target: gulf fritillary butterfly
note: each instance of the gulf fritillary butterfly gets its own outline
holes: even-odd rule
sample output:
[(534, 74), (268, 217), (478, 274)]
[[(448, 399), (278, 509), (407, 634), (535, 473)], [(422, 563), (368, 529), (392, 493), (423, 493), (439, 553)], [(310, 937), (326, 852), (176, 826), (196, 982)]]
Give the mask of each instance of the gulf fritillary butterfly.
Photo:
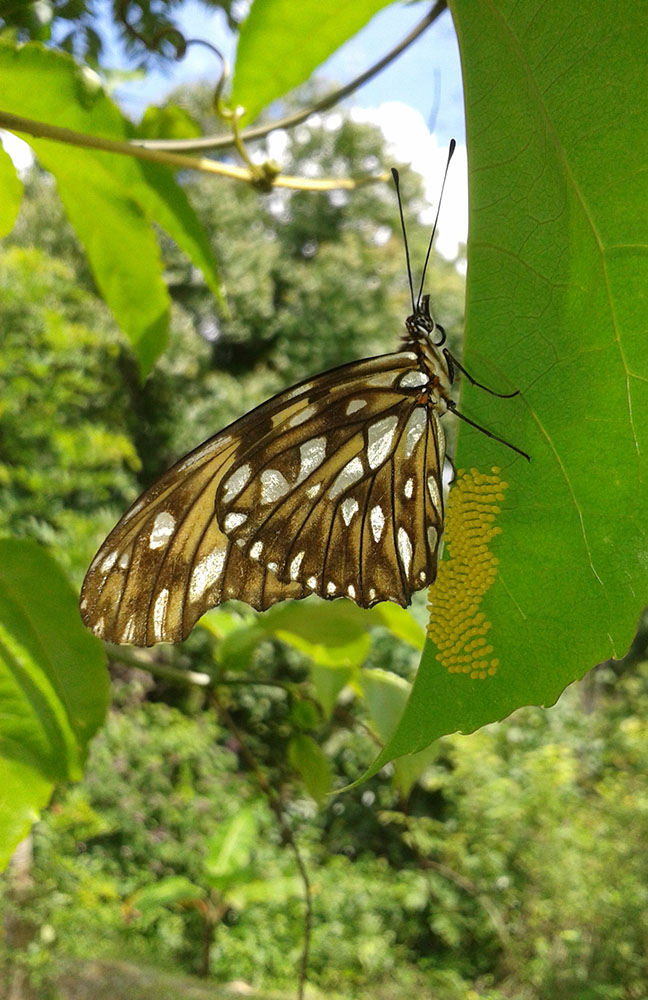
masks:
[[(112, 642), (142, 646), (184, 640), (203, 613), (227, 599), (239, 599), (261, 611), (281, 600), (316, 594), (328, 600), (343, 596), (366, 608), (386, 599), (407, 607), (414, 592), (434, 582), (444, 515), (442, 476), (446, 441), (440, 418), (448, 409), (464, 420), (449, 393), (458, 368), (477, 386), (444, 345), (446, 332), (431, 318), (428, 295), (414, 299), (405, 230), (403, 224), (413, 307), (399, 351), (355, 362), (327, 371), (270, 399), (198, 447), (169, 470), (132, 505), (101, 546), (86, 575), (79, 602), (84, 623), (97, 635)], [(527, 458), (519, 448), (483, 431)]]

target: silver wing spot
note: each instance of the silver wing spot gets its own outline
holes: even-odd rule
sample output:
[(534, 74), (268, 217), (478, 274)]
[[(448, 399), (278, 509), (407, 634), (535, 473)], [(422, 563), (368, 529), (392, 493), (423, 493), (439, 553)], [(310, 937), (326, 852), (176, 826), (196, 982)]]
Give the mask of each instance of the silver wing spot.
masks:
[(405, 449), (404, 447), (405, 458), (410, 458), (418, 442), (422, 436), (426, 428), (427, 422), (427, 413), (425, 407), (416, 407), (413, 411), (406, 426), (405, 437)]
[(224, 567), (227, 549), (214, 549), (211, 553), (202, 559), (194, 568), (190, 584), (189, 598), (192, 602), (198, 600), (205, 592), (211, 586), (217, 581)]
[(341, 511), (344, 522), (348, 526), (353, 517), (360, 507), (357, 500), (353, 498), (346, 498), (341, 505)]
[(385, 518), (381, 506), (377, 505), (370, 510), (370, 524), (375, 543), (379, 542), (384, 528)]
[(241, 512), (230, 512), (225, 517), (223, 525), (225, 532), (233, 531), (247, 520), (248, 515)]
[(436, 529), (432, 526), (428, 526), (427, 531), (427, 535), (428, 543), (430, 550), (434, 550), (436, 546), (438, 538), (438, 533)]
[(318, 494), (322, 486), (321, 482), (319, 482), (308, 488), (307, 487), (306, 493), (309, 498), (312, 499)]
[(350, 415), (358, 411), (367, 405), (366, 400), (362, 399), (356, 399), (350, 401), (347, 406), (345, 411), (346, 415)]
[(429, 381), (429, 377), (424, 373), (420, 371), (412, 371), (405, 374), (401, 379), (399, 383), (400, 388), (410, 388), (420, 387), (427, 384)]
[(435, 423), (437, 434), (439, 453), (439, 465), (442, 466), (445, 458), (446, 444), (445, 433), (438, 414), (434, 409), (433, 411), (433, 418)]
[(118, 554), (117, 550), (115, 550), (106, 557), (103, 562), (101, 566), (101, 572), (106, 575), (112, 568), (117, 560)]
[(247, 483), (251, 474), (251, 466), (246, 463), (235, 471), (226, 481), (224, 484), (223, 502), (228, 503), (240, 493)]
[(427, 481), (428, 490), (432, 504), (436, 512), (440, 515), (442, 510), (442, 503), (438, 485), (434, 476), (429, 475)]
[(305, 551), (300, 551), (294, 558), (290, 563), (289, 574), (291, 581), (297, 581), (301, 564), (305, 554)]
[(319, 467), (325, 458), (326, 450), (326, 440), (323, 436), (310, 440), (304, 443), (300, 446), (300, 470), (296, 481), (296, 485), (302, 483), (313, 471)]
[(410, 477), (406, 482), (404, 486), (404, 490), (403, 491), (406, 498), (409, 499), (413, 496), (414, 480)]
[(175, 528), (176, 521), (172, 514), (166, 511), (162, 511), (156, 517), (150, 534), (149, 545), (151, 550), (166, 546)]
[(125, 643), (132, 642), (135, 632), (135, 617), (131, 616), (129, 619), (122, 635), (121, 641)]
[(251, 547), (249, 551), (249, 557), (255, 560), (258, 560), (260, 556), (263, 549), (263, 541), (256, 541)]
[(351, 584), (347, 587), (347, 592), (350, 598), (355, 599), (356, 595), (355, 587)]
[(308, 587), (312, 590), (318, 589), (317, 588), (317, 581), (316, 577), (312, 576), (308, 578), (306, 582)]
[(265, 469), (261, 475), (261, 503), (265, 504), (273, 502), (277, 500), (288, 492), (290, 488), (289, 484), (281, 472), (275, 469)]
[(158, 595), (155, 602), (153, 612), (153, 628), (155, 637), (158, 641), (162, 639), (166, 622), (169, 594), (169, 590), (165, 588)]
[(288, 426), (292, 428), (298, 426), (304, 422), (317, 412), (317, 408), (313, 405), (310, 405), (299, 411), (288, 421)]
[(331, 595), (332, 595), (336, 592), (337, 588), (334, 582), (330, 580), (327, 584), (327, 593)]
[(118, 564), (119, 568), (123, 569), (127, 569), (130, 559), (130, 554), (127, 550), (120, 556)]
[(360, 479), (363, 474), (363, 467), (361, 459), (356, 456), (347, 463), (338, 475), (329, 490), (328, 496), (333, 499)]
[(104, 619), (102, 615), (98, 620), (92, 628), (92, 632), (99, 637), (102, 637), (104, 633)]
[(412, 554), (412, 548), (411, 541), (405, 529), (401, 526), (398, 530), (397, 540), (399, 553), (406, 577), (409, 577), (409, 572), (411, 564)]
[(398, 422), (398, 418), (394, 415), (383, 419), (369, 426), (367, 433), (368, 445), (367, 451), (368, 461), (371, 468), (375, 469), (383, 463), (389, 454)]

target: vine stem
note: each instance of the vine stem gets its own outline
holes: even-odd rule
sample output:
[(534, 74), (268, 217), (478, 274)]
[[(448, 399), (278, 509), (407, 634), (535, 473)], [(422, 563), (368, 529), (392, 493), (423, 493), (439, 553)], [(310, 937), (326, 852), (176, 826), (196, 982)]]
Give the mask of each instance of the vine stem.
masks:
[[(346, 84), (305, 109), (263, 125), (247, 128), (241, 132), (240, 139), (244, 142), (265, 137), (274, 130), (294, 128), (315, 114), (330, 109), (378, 74), (408, 48), (425, 31), (434, 23), (447, 7), (446, 0), (438, 0), (428, 12), (402, 40), (380, 59), (365, 71)], [(209, 149), (223, 149), (234, 145), (234, 137), (221, 135), (182, 140), (134, 140), (137, 144), (145, 148), (162, 150), (191, 151)]]
[[(0, 126), (14, 132), (21, 132), (40, 138), (50, 139), (70, 145), (124, 155), (181, 169), (191, 169), (254, 184), (258, 179), (251, 170), (233, 165), (221, 163), (205, 157), (193, 157), (183, 154), (145, 148), (132, 142), (114, 140), (88, 134), (0, 111)], [(296, 190), (325, 191), (340, 189), (350, 190), (365, 184), (386, 181), (389, 176), (384, 173), (354, 180), (349, 178), (306, 178), (284, 175), (277, 176), (273, 181), (273, 186)]]
[(177, 682), (187, 686), (198, 686), (207, 692), (209, 701), (224, 725), (235, 738), (241, 755), (254, 775), (260, 789), (265, 796), (275, 816), (284, 842), (291, 847), (304, 889), (304, 942), (302, 950), (298, 983), (298, 1000), (303, 1000), (309, 963), (312, 932), (312, 890), (307, 868), (292, 830), (286, 818), (280, 798), (270, 786), (258, 763), (246, 744), (242, 734), (228, 711), (220, 702), (216, 690), (220, 682), (213, 679), (206, 674), (180, 670), (174, 667), (154, 662), (143, 651), (106, 644), (110, 657), (127, 665), (144, 670), (161, 679)]
[(243, 737), (227, 709), (219, 702), (216, 693), (212, 690), (210, 701), (226, 728), (230, 731), (237, 741), (240, 753), (253, 773), (275, 816), (283, 839), (291, 847), (304, 889), (304, 940), (300, 964), (298, 984), (298, 1000), (303, 1000), (309, 963), (312, 928), (312, 891), (308, 872), (295, 837), (291, 828), (285, 817), (284, 809), (279, 796), (270, 786), (254, 756), (245, 743)]

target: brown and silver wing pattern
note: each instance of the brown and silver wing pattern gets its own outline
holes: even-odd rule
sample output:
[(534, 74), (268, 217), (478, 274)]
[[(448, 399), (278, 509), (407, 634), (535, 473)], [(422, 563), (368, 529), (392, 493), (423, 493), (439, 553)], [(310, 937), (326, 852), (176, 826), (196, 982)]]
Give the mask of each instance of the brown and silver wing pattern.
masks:
[[(79, 601), (83, 620), (96, 634), (112, 642), (142, 645), (183, 640), (204, 612), (226, 599), (237, 598), (261, 610), (282, 599), (303, 597), (314, 591), (301, 577), (290, 579), (294, 555), (282, 568), (281, 579), (274, 570), (271, 560), (256, 559), (259, 550), (232, 531), (238, 523), (228, 505), (246, 466), (245, 455), (255, 450), (290, 452), (295, 429), (304, 429), (313, 419), (327, 439), (327, 447), (362, 448), (360, 428), (366, 420), (360, 412), (350, 427), (334, 428), (339, 411), (365, 392), (369, 415), (409, 400), (386, 390), (416, 368), (416, 354), (404, 351), (345, 365), (304, 382), (262, 404), (189, 454), (160, 478), (134, 504), (103, 543), (86, 576)], [(299, 481), (299, 468), (290, 488), (299, 504), (310, 500), (308, 483)], [(386, 496), (387, 482), (375, 476), (367, 501)], [(337, 545), (325, 544), (326, 552), (338, 552), (351, 566), (353, 548)], [(378, 591), (368, 580), (359, 582), (358, 593), (384, 593), (384, 585)], [(345, 490), (340, 490), (335, 507), (348, 512)], [(407, 583), (392, 598), (404, 601), (409, 590)], [(217, 494), (225, 505), (219, 517), (215, 508)], [(365, 596), (364, 604), (382, 599)]]
[(388, 599), (407, 606), (414, 592), (434, 581), (443, 525), (442, 470), (445, 451), (444, 435), (436, 411), (421, 399), (422, 375), (410, 364), (409, 368), (364, 374), (335, 386), (321, 407), (320, 387), (293, 400), (296, 406), (277, 429), (240, 452), (227, 477), (222, 478), (215, 501), (218, 523), (251, 560), (258, 560), (284, 583), (294, 582), (326, 599), (347, 595), (363, 608)]
[(228, 598), (237, 598), (260, 610), (280, 600), (304, 596), (304, 589), (297, 584), (284, 585), (261, 565), (250, 560), (219, 528), (214, 513), (214, 493), (235, 452), (237, 444), (224, 432), (201, 447), (166, 473), (136, 501), (104, 542), (88, 571), (81, 591), (80, 608), (85, 623), (99, 636), (111, 642), (147, 646), (160, 642), (178, 642), (185, 638), (203, 613)]

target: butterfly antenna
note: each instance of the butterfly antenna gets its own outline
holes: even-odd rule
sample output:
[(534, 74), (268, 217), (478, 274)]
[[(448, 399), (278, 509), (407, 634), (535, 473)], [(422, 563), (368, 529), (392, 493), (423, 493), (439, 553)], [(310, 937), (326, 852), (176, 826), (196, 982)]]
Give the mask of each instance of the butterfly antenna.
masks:
[(400, 181), (399, 174), (396, 168), (392, 168), (392, 174), (396, 190), (400, 216), (406, 259), (408, 277), (413, 313), (417, 312), (414, 297), (413, 284), (409, 249), (405, 224), (400, 189)]
[(428, 264), (438, 223), (441, 205), (449, 167), (451, 160), (456, 148), (456, 142), (454, 138), (450, 140), (448, 154), (439, 199), (436, 215), (424, 263), (418, 295), (416, 302), (415, 311), (419, 308)]

